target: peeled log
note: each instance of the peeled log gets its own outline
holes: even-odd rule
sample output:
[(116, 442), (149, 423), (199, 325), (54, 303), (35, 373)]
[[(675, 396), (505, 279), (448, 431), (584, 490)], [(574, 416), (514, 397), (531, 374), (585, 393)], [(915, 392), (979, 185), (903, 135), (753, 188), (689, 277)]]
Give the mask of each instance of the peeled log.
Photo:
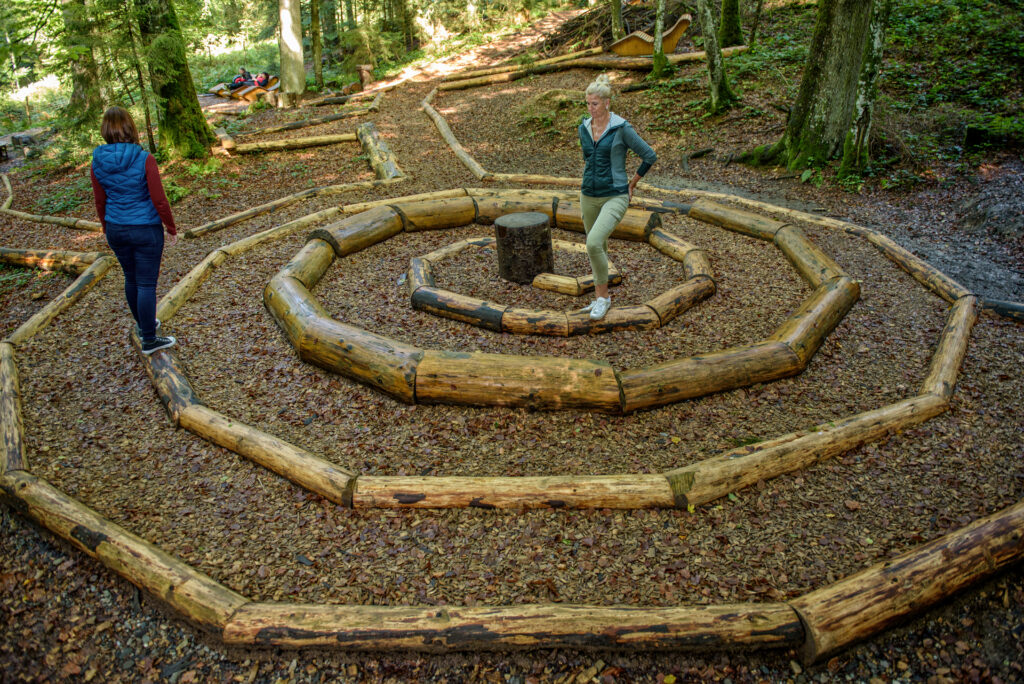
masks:
[(611, 332), (633, 330), (649, 330), (658, 328), (661, 324), (658, 314), (645, 304), (618, 307), (613, 305), (602, 319), (596, 320), (591, 319), (588, 313), (576, 311), (570, 312), (566, 315), (568, 326), (568, 336), (601, 334)]
[(702, 651), (740, 646), (789, 648), (802, 642), (802, 627), (792, 607), (779, 603), (670, 607), (593, 606), (565, 604), (529, 604), (504, 607), (490, 606), (359, 606), (252, 603), (240, 608), (224, 629), (223, 641), (229, 646), (273, 646), (291, 648), (314, 647), (370, 651), (405, 650), (445, 652), (452, 651), (542, 648), (693, 649)]
[(825, 339), (835, 328), (859, 298), (860, 291), (858, 282), (846, 276), (827, 282), (818, 288), (767, 340), (782, 342), (790, 347), (798, 357), (802, 365), (806, 365)]
[(649, 243), (660, 252), (679, 262), (683, 262), (686, 255), (692, 251), (698, 249), (697, 246), (685, 241), (676, 235), (662, 228), (657, 228), (651, 232), (649, 239)]
[(224, 251), (217, 249), (210, 253), (172, 287), (158, 303), (156, 314), (156, 318), (161, 321), (167, 321), (171, 319), (185, 302), (191, 297), (202, 283), (207, 279), (214, 269), (226, 260), (228, 256)]
[(806, 663), (813, 663), (857, 641), (874, 635), (929, 607), (947, 599), (955, 593), (1024, 558), (1024, 501), (1019, 503), (887, 561), (881, 562), (838, 582), (790, 601), (790, 605), (798, 612), (807, 631), (803, 657)]
[(435, 283), (431, 262), (428, 259), (415, 257), (410, 260), (410, 267), (407, 276), (407, 286), (411, 296), (419, 288), (425, 286), (433, 287)]
[[(611, 234), (612, 238), (636, 241), (648, 241), (653, 230), (663, 226), (659, 214), (637, 209), (627, 209), (622, 219)], [(560, 229), (578, 232), (584, 232), (582, 213), (578, 202), (570, 201), (560, 201), (557, 206), (555, 221), (555, 226)]]
[(90, 290), (107, 272), (111, 267), (117, 263), (115, 258), (111, 256), (102, 256), (96, 260), (65, 290), (32, 316), (7, 337), (6, 341), (16, 346), (22, 344), (40, 331), (59, 315), (75, 303)]
[(646, 306), (655, 311), (660, 320), (660, 325), (665, 325), (680, 314), (714, 293), (716, 289), (714, 281), (704, 277), (698, 277), (687, 281), (680, 285), (665, 292), (646, 302)]
[(460, 253), (471, 246), (486, 247), (493, 247), (495, 243), (494, 237), (486, 236), (487, 237), (472, 238), (461, 240), (433, 251), (423, 256), (422, 259), (428, 261), (432, 264), (436, 264), (443, 260)]
[(211, 442), (236, 453), (310, 491), (314, 492), (339, 505), (350, 507), (356, 474), (315, 456), (307, 451), (231, 418), (200, 404), (194, 404), (184, 409), (180, 415), (180, 426)]
[(445, 119), (430, 105), (429, 96), (421, 104), (422, 109), (434, 123), (441, 136), (456, 156), (478, 180), (483, 180), (490, 175), (457, 140)]
[(329, 314), (303, 284), (294, 278), (280, 275), (274, 275), (264, 290), (264, 304), (297, 352), (302, 356), (302, 346), (308, 342), (305, 332), (313, 322), (322, 318), (329, 318)]
[(790, 348), (781, 342), (761, 342), (755, 344), (669, 361), (644, 368), (627, 370), (619, 373), (623, 392), (625, 412), (668, 404), (717, 392), (798, 374), (803, 367), (800, 360)]
[(357, 136), (353, 133), (341, 134), (293, 138), (275, 141), (268, 141), (237, 144), (234, 152), (240, 154), (257, 153), (280, 150), (297, 149), (329, 145), (347, 142), (356, 142)]
[(629, 509), (670, 507), (674, 505), (673, 495), (666, 478), (659, 474), (625, 474), (598, 476), (481, 477), (360, 476), (353, 497), (353, 508), (469, 508), (525, 510), (529, 509), (596, 508)]
[(166, 348), (148, 355), (142, 354), (140, 341), (134, 330), (130, 335), (130, 339), (137, 352), (150, 379), (173, 424), (177, 427), (180, 423), (180, 415), (187, 407), (201, 403), (190, 383), (189, 379), (173, 348)]
[(169, 605), (174, 611), (206, 631), (219, 635), (230, 617), (249, 600), (230, 590), (155, 546), (102, 517), (92, 510), (64, 494), (45, 481), (24, 471), (13, 471), (0, 476), (0, 492), (14, 504), (18, 510), (137, 586)]
[(540, 273), (532, 280), (532, 286), (536, 288), (555, 292), (571, 296), (578, 296), (583, 294), (584, 292), (577, 277), (567, 276), (550, 273)]
[(0, 247), (0, 262), (30, 268), (36, 268), (44, 270), (59, 270), (74, 275), (79, 275), (98, 259), (103, 256), (103, 252), (81, 252), (38, 249), (20, 249)]
[(455, 197), (414, 202), (392, 202), (389, 206), (401, 215), (405, 232), (412, 232), (445, 229), (467, 225), (474, 222), (476, 217), (476, 205), (471, 197)]
[(511, 197), (496, 196), (492, 197), (476, 197), (475, 201), (477, 206), (477, 221), (486, 224), (492, 223), (498, 218), (504, 215), (523, 212), (538, 212), (546, 214), (549, 218), (553, 217), (555, 198), (550, 196), (540, 197)]
[(397, 163), (395, 156), (387, 145), (379, 137), (373, 122), (367, 122), (360, 125), (357, 129), (356, 135), (361, 143), (371, 167), (379, 179), (395, 178), (404, 175)]
[(569, 333), (567, 320), (565, 312), (549, 310), (530, 310), (510, 307), (505, 310), (501, 320), (501, 330), (505, 333), (556, 336), (566, 337)]
[(257, 135), (266, 135), (279, 132), (298, 129), (320, 125), (342, 119), (365, 114), (371, 110), (371, 106), (367, 105), (329, 115), (300, 120), (284, 124), (243, 131), (236, 134), (235, 138)]
[(896, 263), (913, 277), (934, 292), (951, 303), (960, 298), (972, 294), (969, 290), (895, 242), (880, 233), (873, 231), (865, 231), (864, 235), (868, 241), (875, 245), (883, 254)]
[(506, 310), (504, 305), (430, 286), (423, 286), (416, 289), (411, 296), (412, 305), (416, 309), (440, 316), (468, 323), (501, 333), (503, 315)]
[(697, 249), (687, 253), (683, 261), (685, 276), (690, 279), (703, 276), (714, 281), (714, 272), (706, 253), (704, 250)]
[[(475, 70), (457, 72), (446, 76), (442, 80), (446, 82), (462, 80), (522, 69), (523, 64), (506, 64), (493, 67)], [(601, 46), (580, 51), (568, 53), (554, 57), (535, 61), (529, 66), (537, 66), (556, 63), (600, 54), (605, 51)]]
[(324, 240), (316, 239), (310, 239), (277, 274), (281, 276), (288, 276), (294, 278), (303, 284), (308, 289), (312, 289), (322, 277), (335, 258), (335, 254), (331, 245)]
[(425, 353), (420, 349), (362, 329), (327, 318), (322, 318), (308, 323), (305, 332), (305, 339), (300, 350), (301, 357), (306, 361), (360, 382), (374, 386), (408, 403), (413, 403), (415, 395), (417, 367)]
[(269, 229), (241, 239), (220, 248), (225, 253), (231, 256), (243, 253), (261, 244), (284, 238), (296, 231), (318, 222), (326, 220), (341, 212), (337, 207), (331, 207)]
[(581, 184), (581, 179), (577, 178), (563, 177), (558, 177), (536, 174), (510, 173), (492, 173), (481, 180), (492, 182), (500, 182), (530, 184), (538, 184), (562, 186), (574, 187), (579, 188)]
[(346, 214), (355, 214), (377, 207), (392, 204), (396, 202), (412, 202), (430, 199), (437, 199), (468, 196), (466, 190), (462, 188), (414, 194), (396, 198), (391, 198), (351, 204), (342, 207), (341, 211)]
[(546, 357), (533, 357), (480, 353), (459, 353), (428, 350), (424, 354), (416, 374), (416, 398), (418, 402), (500, 406), (523, 406), (548, 409), (583, 408), (615, 413), (620, 412), (619, 388), (614, 369), (604, 362)]
[(310, 232), (310, 239), (321, 239), (332, 245), (338, 258), (362, 250), (387, 239), (402, 231), (403, 227), (403, 220), (400, 214), (390, 207), (382, 206), (346, 218), (340, 221)]
[(968, 296), (960, 299), (952, 306), (936, 350), (931, 362), (928, 373), (922, 385), (922, 392), (935, 394), (949, 401), (952, 396), (959, 371), (969, 342), (971, 330), (977, 318), (978, 297)]
[(811, 286), (816, 288), (826, 282), (845, 275), (844, 271), (826, 254), (806, 237), (800, 229), (791, 225), (786, 225), (776, 231), (774, 242), (800, 274)]
[(26, 470), (28, 466), (25, 451), (25, 436), (21, 408), (20, 388), (18, 372), (13, 345), (5, 341), (0, 343), (0, 475), (7, 471)]
[(665, 472), (675, 494), (677, 507), (684, 508), (709, 502), (741, 489), (786, 473), (799, 471), (889, 434), (923, 422), (947, 410), (949, 404), (938, 396), (926, 394), (819, 426), (810, 431), (792, 433), (762, 442), (737, 448), (718, 456), (681, 468)]
[(732, 208), (703, 199), (698, 199), (691, 207), (688, 213), (689, 217), (726, 228), (735, 232), (772, 242), (777, 231), (785, 225), (781, 222), (756, 214)]

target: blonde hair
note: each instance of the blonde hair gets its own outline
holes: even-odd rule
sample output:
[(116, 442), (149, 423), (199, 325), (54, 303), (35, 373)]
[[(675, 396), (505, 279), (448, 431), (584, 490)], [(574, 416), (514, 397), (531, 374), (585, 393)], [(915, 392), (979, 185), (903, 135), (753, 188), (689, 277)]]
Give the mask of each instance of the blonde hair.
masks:
[(586, 87), (585, 96), (596, 95), (605, 99), (610, 99), (612, 93), (610, 79), (607, 74), (602, 73), (592, 82)]

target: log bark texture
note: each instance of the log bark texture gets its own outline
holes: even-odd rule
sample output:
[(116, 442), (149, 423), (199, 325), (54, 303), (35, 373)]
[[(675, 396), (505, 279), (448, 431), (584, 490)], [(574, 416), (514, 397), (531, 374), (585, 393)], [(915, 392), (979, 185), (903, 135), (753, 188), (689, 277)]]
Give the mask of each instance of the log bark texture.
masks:
[(237, 143), (234, 152), (238, 154), (246, 154), (280, 150), (301, 149), (357, 141), (357, 137), (355, 133), (300, 137), (274, 141), (267, 141), (247, 143)]
[(334, 114), (295, 121), (289, 123), (255, 129), (241, 131), (235, 134), (235, 139), (257, 135), (263, 135), (321, 125), (327, 123), (364, 114), (370, 112), (372, 108), (368, 105), (349, 110), (338, 112)]
[(567, 336), (569, 331), (566, 313), (552, 310), (537, 310), (514, 308), (510, 307), (505, 309), (501, 322), (501, 330), (506, 333), (554, 336)]
[(803, 652), (804, 661), (811, 664), (855, 642), (878, 633), (923, 610), (944, 600), (969, 585), (991, 576), (1001, 569), (1024, 559), (1024, 501), (889, 560), (875, 565), (833, 584), (795, 599), (789, 603), (799, 614), (807, 634)]
[(434, 123), (439, 133), (455, 155), (478, 180), (484, 180), (490, 175), (461, 144), (454, 135), (445, 119), (430, 105), (428, 96), (421, 104), (422, 109)]
[(501, 195), (497, 196), (479, 197), (474, 198), (477, 208), (477, 221), (486, 224), (493, 223), (497, 218), (509, 214), (523, 212), (533, 212), (544, 213), (550, 220), (554, 215), (555, 200), (550, 196), (518, 196), (512, 197)]
[(341, 211), (347, 215), (360, 213), (367, 210), (381, 206), (392, 204), (396, 202), (413, 202), (430, 199), (442, 199), (456, 197), (463, 197), (467, 196), (466, 190), (462, 188), (456, 188), (454, 189), (444, 190), (410, 195), (396, 198), (388, 198), (384, 199), (351, 204), (342, 207)]
[(793, 610), (785, 604), (728, 604), (719, 606), (643, 607), (540, 604), (503, 607), (485, 606), (472, 607), (332, 606), (289, 604), (253, 603), (240, 608), (223, 632), (226, 645), (299, 648), (318, 647), (376, 651), (403, 650), (446, 652), (451, 651), (544, 648), (575, 648), (696, 649), (734, 648), (740, 645), (783, 648), (802, 643), (802, 628)]
[(149, 355), (141, 354), (141, 342), (133, 330), (129, 337), (137, 351), (151, 382), (175, 427), (180, 425), (180, 415), (187, 407), (201, 403), (192, 386), (183, 365), (175, 354), (173, 347), (157, 351)]
[(922, 385), (922, 392), (935, 394), (947, 400), (951, 399), (962, 362), (965, 355), (973, 326), (977, 319), (978, 297), (968, 296), (958, 299), (951, 308), (936, 350), (931, 362), (928, 373)]
[(858, 282), (846, 276), (825, 282), (767, 339), (788, 345), (798, 357), (802, 366), (805, 366), (827, 337), (842, 320), (859, 298), (860, 290)]
[(699, 248), (697, 246), (684, 240), (678, 236), (663, 228), (659, 228), (652, 231), (648, 240), (653, 247), (667, 256), (681, 263), (684, 261), (686, 254)]
[(7, 471), (27, 470), (28, 466), (25, 450), (25, 435), (21, 407), (20, 385), (13, 344), (6, 342), (0, 342), (0, 475)]
[(264, 304), (300, 357), (304, 358), (303, 349), (309, 342), (306, 336), (306, 331), (313, 321), (323, 318), (329, 318), (329, 314), (302, 283), (291, 277), (275, 275), (264, 289)]
[(680, 285), (665, 292), (646, 302), (646, 306), (656, 312), (662, 327), (686, 310), (715, 293), (716, 287), (714, 281), (706, 277), (698, 277), (689, 280)]
[(357, 129), (356, 134), (368, 159), (370, 165), (379, 179), (395, 178), (404, 175), (397, 163), (395, 156), (388, 145), (380, 138), (373, 122), (367, 122), (360, 125)]
[(875, 231), (870, 231), (865, 234), (866, 239), (873, 244), (887, 257), (896, 263), (904, 270), (921, 283), (950, 303), (954, 302), (959, 298), (972, 294), (969, 290), (911, 252), (889, 238)]
[(352, 498), (354, 508), (469, 508), (525, 510), (532, 509), (593, 508), (627, 509), (672, 507), (675, 502), (667, 478), (659, 474), (624, 474), (599, 476), (478, 477), (360, 476)]
[(839, 265), (807, 238), (803, 231), (793, 225), (786, 225), (775, 232), (774, 243), (783, 253), (805, 281), (815, 288), (830, 280), (846, 275)]
[(299, 281), (308, 289), (312, 289), (322, 277), (335, 258), (335, 253), (332, 246), (324, 240), (318, 239), (310, 239), (278, 273), (278, 275), (292, 277)]
[(499, 275), (504, 279), (521, 284), (530, 284), (538, 274), (554, 272), (554, 263), (550, 219), (547, 215), (539, 212), (524, 212), (502, 215), (494, 221)]
[(259, 245), (286, 237), (296, 231), (329, 219), (339, 214), (341, 209), (334, 207), (319, 211), (241, 239), (219, 249), (231, 256), (243, 253)]
[(420, 286), (411, 294), (413, 308), (432, 314), (472, 324), (480, 327), (498, 332), (502, 332), (502, 319), (507, 306), (430, 286)]
[(768, 241), (773, 241), (776, 233), (784, 224), (778, 221), (759, 215), (729, 207), (699, 198), (691, 207), (688, 213), (689, 217), (726, 228), (736, 232)]
[(37, 268), (43, 270), (59, 270), (74, 275), (79, 275), (98, 259), (103, 256), (103, 252), (80, 252), (56, 250), (34, 249), (21, 249), (0, 247), (0, 262), (30, 268)]
[[(625, 213), (623, 217), (611, 234), (612, 238), (647, 242), (653, 230), (661, 228), (662, 224), (660, 216), (656, 213), (630, 208)], [(555, 222), (555, 227), (565, 230), (584, 233), (582, 214), (578, 201), (559, 201), (556, 209)]]
[(332, 245), (338, 258), (359, 251), (391, 237), (403, 230), (403, 217), (391, 207), (381, 206), (359, 214), (352, 215), (340, 221), (318, 229), (310, 233), (309, 239), (321, 239)]
[(164, 602), (180, 615), (207, 632), (220, 636), (227, 621), (248, 599), (230, 590), (148, 542), (100, 516), (94, 511), (62, 493), (47, 482), (24, 471), (13, 471), (0, 476), (0, 491), (18, 510), (156, 598)]
[(407, 276), (407, 286), (411, 297), (418, 288), (425, 286), (432, 287), (435, 285), (432, 264), (428, 259), (424, 258), (415, 257), (410, 260), (410, 265)]
[(471, 197), (455, 197), (412, 202), (395, 202), (389, 205), (402, 216), (404, 231), (411, 232), (445, 229), (467, 225), (476, 219), (476, 205)]
[(598, 320), (591, 319), (589, 314), (577, 311), (569, 312), (566, 316), (568, 327), (568, 336), (602, 334), (610, 332), (636, 330), (650, 330), (658, 328), (661, 324), (658, 314), (646, 304), (625, 306), (612, 306), (603, 318)]

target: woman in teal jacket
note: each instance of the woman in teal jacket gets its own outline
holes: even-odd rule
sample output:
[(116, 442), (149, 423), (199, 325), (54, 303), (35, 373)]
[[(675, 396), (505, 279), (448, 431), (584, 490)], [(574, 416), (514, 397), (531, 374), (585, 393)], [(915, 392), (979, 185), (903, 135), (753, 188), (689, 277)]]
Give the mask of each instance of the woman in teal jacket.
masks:
[[(608, 76), (603, 73), (586, 88), (586, 101), (590, 117), (579, 126), (579, 137), (585, 163), (580, 198), (584, 227), (587, 234), (586, 244), (593, 271), (596, 300), (583, 310), (589, 312), (591, 318), (596, 320), (604, 317), (611, 305), (608, 283), (608, 239), (626, 212), (635, 187), (657, 159), (656, 153), (623, 118), (610, 111), (611, 88)], [(633, 150), (643, 161), (632, 178), (627, 178), (625, 163), (627, 150)]]

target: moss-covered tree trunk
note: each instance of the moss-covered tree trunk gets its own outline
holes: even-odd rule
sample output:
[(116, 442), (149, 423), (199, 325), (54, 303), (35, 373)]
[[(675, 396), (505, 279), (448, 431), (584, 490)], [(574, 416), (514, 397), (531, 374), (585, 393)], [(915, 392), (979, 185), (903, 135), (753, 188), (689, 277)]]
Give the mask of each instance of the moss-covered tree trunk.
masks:
[(324, 45), (327, 49), (328, 53), (328, 62), (332, 64), (335, 60), (332, 52), (338, 48), (338, 32), (337, 9), (335, 0), (322, 0), (321, 5), (321, 20)]
[(322, 39), (320, 17), (321, 17), (320, 0), (310, 0), (311, 16), (310, 30), (314, 76), (315, 83), (318, 91), (322, 91), (324, 87), (322, 60)]
[(80, 0), (62, 0), (61, 4), (62, 16), (65, 28), (62, 44), (63, 54), (70, 70), (72, 86), (72, 92), (65, 111), (77, 129), (88, 127), (97, 129), (103, 109), (103, 100), (99, 87), (100, 82), (98, 66), (93, 51), (94, 35), (86, 4)]
[(655, 17), (652, 69), (651, 78), (660, 78), (667, 67), (668, 61), (664, 53), (662, 41), (662, 35), (664, 28), (665, 0), (656, 0), (656, 13)]
[(279, 104), (283, 107), (292, 107), (297, 106), (305, 89), (305, 76), (300, 6), (300, 0), (279, 0), (280, 16), (280, 35), (279, 46), (281, 70)]
[(833, 158), (840, 152), (851, 125), (872, 5), (871, 0), (820, 0), (816, 24), (796, 103), (792, 107), (786, 131), (778, 142), (757, 148), (742, 157), (743, 161), (758, 164), (777, 164), (796, 169), (822, 163)]
[(622, 15), (622, 0), (610, 0), (611, 4), (612, 28), (612, 32), (613, 40), (618, 40), (624, 37), (625, 34)]
[(709, 81), (709, 95), (708, 110), (714, 114), (730, 108), (737, 100), (728, 83), (724, 68), (720, 47), (718, 43), (714, 16), (711, 8), (707, 0), (697, 0), (698, 15), (700, 19), (705, 50)]
[(187, 158), (206, 158), (209, 154), (211, 145), (216, 139), (201, 110), (186, 58), (185, 44), (178, 19), (170, 0), (138, 0), (140, 37), (146, 50), (146, 60), (152, 87), (157, 99), (158, 125), (161, 144), (175, 155)]
[(861, 174), (866, 168), (869, 157), (869, 147), (873, 110), (878, 88), (877, 84), (882, 60), (886, 30), (892, 6), (892, 0), (875, 0), (864, 50), (864, 54), (854, 107), (853, 122), (844, 142), (843, 153), (839, 174), (840, 178)]
[(739, 0), (722, 0), (721, 17), (718, 35), (719, 47), (728, 47), (743, 44), (744, 40), (741, 24)]

